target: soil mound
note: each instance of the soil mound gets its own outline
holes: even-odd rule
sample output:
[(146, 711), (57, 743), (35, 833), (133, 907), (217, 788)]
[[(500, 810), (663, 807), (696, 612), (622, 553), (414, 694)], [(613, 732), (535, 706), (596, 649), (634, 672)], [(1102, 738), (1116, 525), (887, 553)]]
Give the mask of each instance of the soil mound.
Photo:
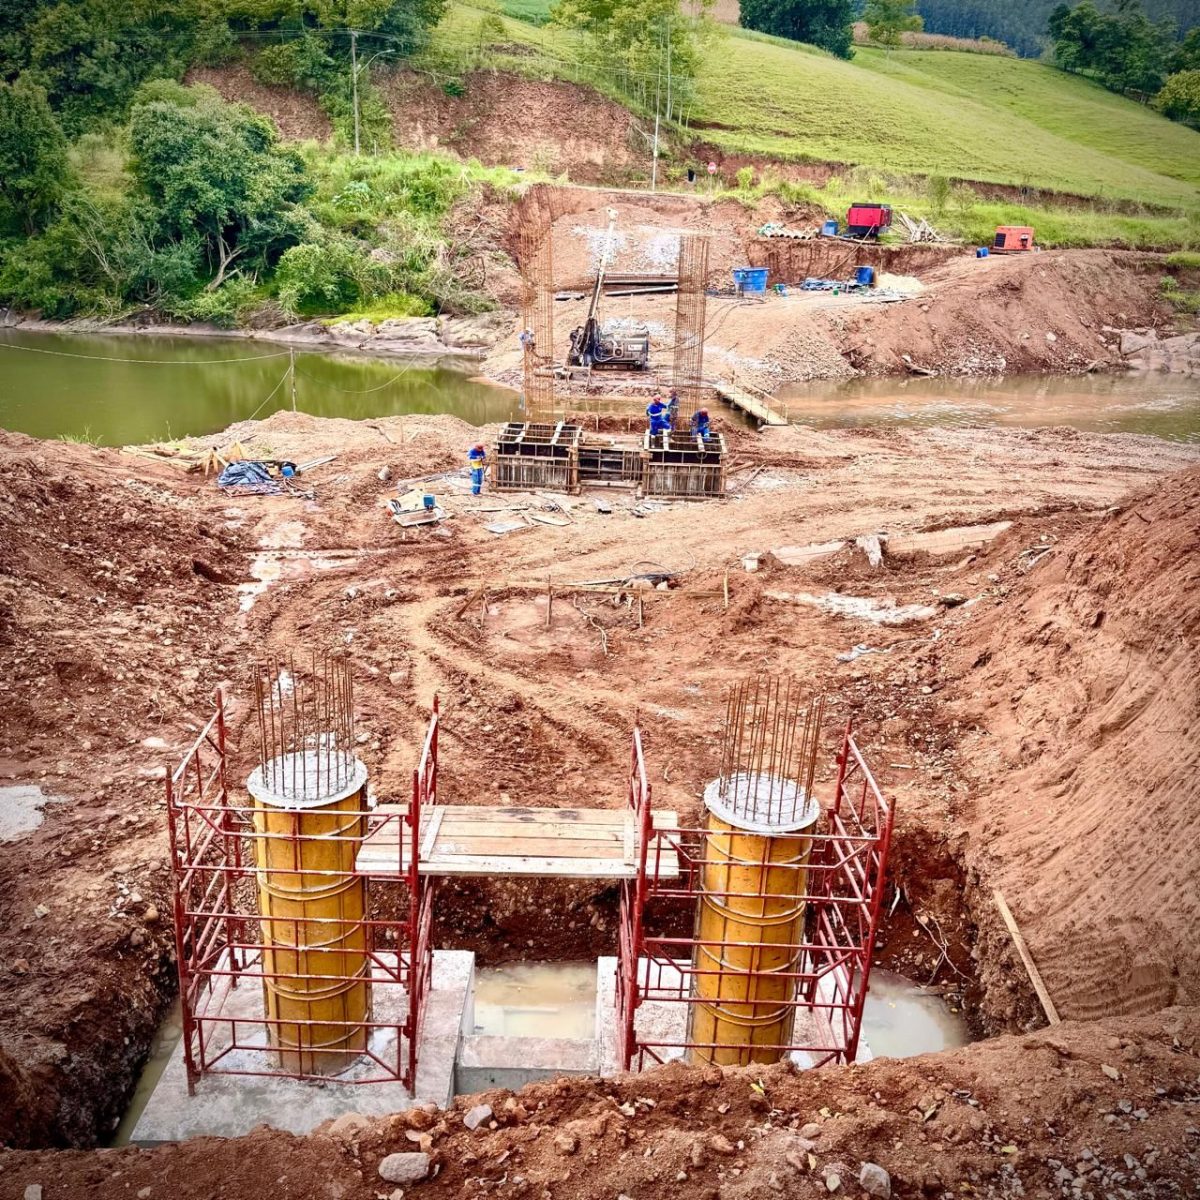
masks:
[(977, 814), (987, 859), (985, 874), (1004, 889), (1062, 1016), (1086, 1018), (1142, 1011), (1200, 999), (1200, 962), (1195, 955), (1194, 932), (1200, 916), (1200, 547), (1200, 470), (1193, 467), (1109, 517), (1034, 569), (1001, 607), (956, 648), (961, 687), (984, 704), (977, 718), (994, 740), (998, 760)]

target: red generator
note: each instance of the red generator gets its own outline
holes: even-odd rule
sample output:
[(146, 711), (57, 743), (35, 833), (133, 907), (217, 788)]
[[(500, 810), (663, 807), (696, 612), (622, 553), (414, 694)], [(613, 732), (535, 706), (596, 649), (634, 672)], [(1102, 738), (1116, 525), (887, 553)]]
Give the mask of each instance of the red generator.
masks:
[(892, 219), (892, 211), (891, 206), (871, 203), (855, 203), (848, 209), (846, 236), (862, 239), (877, 239), (880, 233), (890, 228)]

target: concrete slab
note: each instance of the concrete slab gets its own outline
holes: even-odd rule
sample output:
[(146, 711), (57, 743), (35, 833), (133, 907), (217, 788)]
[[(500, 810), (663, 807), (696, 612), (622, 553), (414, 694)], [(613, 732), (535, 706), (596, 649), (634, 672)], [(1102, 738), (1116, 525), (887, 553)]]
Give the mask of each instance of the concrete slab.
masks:
[[(204, 1135), (238, 1137), (263, 1123), (301, 1135), (325, 1121), (351, 1111), (371, 1116), (386, 1115), (429, 1100), (445, 1107), (454, 1097), (454, 1068), (463, 1031), (473, 1029), (472, 991), (474, 954), (463, 951), (435, 951), (424, 1029), (419, 1049), (415, 1096), (397, 1082), (365, 1082), (380, 1075), (379, 1065), (366, 1058), (338, 1077), (320, 1081), (300, 1081), (277, 1076), (237, 1074), (208, 1075), (198, 1083), (195, 1096), (188, 1095), (182, 1042), (177, 1046), (134, 1129), (132, 1143), (150, 1145)], [(240, 1041), (252, 1048), (229, 1053), (221, 1062), (226, 1069), (262, 1070), (267, 1058), (265, 1027), (257, 1027), (264, 1049), (253, 1048), (254, 1035), (246, 1032), (243, 1022), (253, 1023), (263, 1017), (262, 993), (255, 980), (227, 993), (219, 1015), (238, 1020)], [(407, 998), (398, 986), (376, 986), (373, 990), (373, 1020), (398, 1023), (404, 1020)], [(381, 1028), (371, 1035), (371, 1052), (384, 1062), (395, 1062), (395, 1032)], [(221, 1026), (211, 1027), (218, 1040)]]
[(515, 1090), (530, 1082), (566, 1075), (593, 1075), (599, 1073), (598, 1045), (594, 1039), (572, 1039), (476, 1035), (463, 1038), (456, 1067), (456, 1086), (458, 1094), (469, 1094), (498, 1086)]
[[(682, 1058), (683, 1051), (677, 1047), (686, 1037), (688, 1004), (677, 1000), (650, 1000), (642, 1003), (635, 1016), (635, 1029), (640, 1040), (650, 1043), (665, 1043), (655, 1051), (664, 1062)], [(597, 961), (597, 1031), (600, 1073), (605, 1076), (617, 1075), (623, 1068), (617, 1058), (616, 1031), (617, 1021), (616, 1000), (617, 958), (603, 957)], [(811, 1044), (832, 1044), (832, 1036), (821, 1010), (799, 1009), (797, 1013), (797, 1041), (802, 1037)], [(654, 966), (650, 977), (657, 987), (667, 990), (679, 987), (684, 977), (679, 967)], [(797, 1050), (790, 1057), (798, 1068), (806, 1069), (814, 1065), (814, 1056)], [(868, 1061), (874, 1056), (861, 1035), (856, 1062)], [(818, 994), (826, 1003), (832, 999), (832, 983), (823, 982)], [(639, 961), (639, 979), (646, 980), (647, 961)], [(799, 1025), (804, 1020), (812, 1025), (808, 1035), (801, 1035)], [(827, 1027), (822, 1034), (821, 1023)]]

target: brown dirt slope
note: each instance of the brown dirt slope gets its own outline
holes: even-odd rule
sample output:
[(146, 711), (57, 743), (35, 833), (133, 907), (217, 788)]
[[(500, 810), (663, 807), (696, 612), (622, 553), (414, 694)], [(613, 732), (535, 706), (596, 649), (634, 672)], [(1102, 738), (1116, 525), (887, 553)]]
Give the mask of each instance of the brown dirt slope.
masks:
[(1200, 916), (1200, 523), (1200, 468), (1177, 474), (1036, 567), (982, 623), (955, 649), (962, 688), (994, 747), (983, 758), (992, 781), (980, 799), (978, 817), (993, 879), (1004, 889), (1062, 1015), (1083, 1019), (1200, 1000), (1200, 962), (1195, 951), (1195, 932)]
[[(727, 1070), (667, 1067), (617, 1079), (567, 1078), (534, 1084), (513, 1095), (499, 1091), (461, 1098), (446, 1113), (419, 1109), (374, 1122), (351, 1113), (305, 1139), (263, 1128), (242, 1139), (206, 1138), (146, 1151), (12, 1153), (0, 1158), (0, 1200), (19, 1200), (38, 1184), (48, 1200), (87, 1200), (99, 1196), (169, 1196), (179, 1200), (230, 1198), (447, 1200), (488, 1195), (569, 1200), (611, 1200), (622, 1195), (657, 1200), (757, 1200), (764, 1195), (806, 1198), (867, 1195), (858, 1182), (865, 1162), (888, 1172), (892, 1197), (1123, 1197), (1127, 1200), (1195, 1196), (1200, 1185), (1200, 1132), (1197, 1127), (1200, 1020), (1195, 1009), (1173, 1009), (1132, 1023), (1069, 1024), (1031, 1036), (1008, 1037), (937, 1055), (795, 1074), (782, 1066)], [(386, 1155), (422, 1149), (430, 1154), (433, 1179), (394, 1190), (377, 1173)], [(482, 1099), (491, 1105), (495, 1119), (472, 1132), (463, 1127), (464, 1112)]]
[(35, 833), (0, 848), (0, 1141), (36, 1136), (59, 1144), (86, 1144), (104, 1134), (132, 1080), (171, 978), (171, 932), (151, 906), (164, 914), (165, 868), (159, 848), (163, 817), (152, 808), (164, 787), (150, 766), (168, 758), (167, 740), (184, 736), (193, 714), (203, 711), (213, 669), (217, 612), (236, 605), (233, 581), (240, 571), (233, 534), (188, 512), (175, 477), (117, 453), (0, 433), (0, 782), (40, 783), (47, 793), (64, 798)]

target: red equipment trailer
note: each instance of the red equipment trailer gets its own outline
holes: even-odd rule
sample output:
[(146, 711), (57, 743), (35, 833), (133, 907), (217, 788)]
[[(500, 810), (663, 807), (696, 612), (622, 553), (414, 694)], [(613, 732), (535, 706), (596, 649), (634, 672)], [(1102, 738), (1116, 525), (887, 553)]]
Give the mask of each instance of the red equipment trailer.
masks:
[(860, 239), (877, 239), (880, 233), (890, 228), (892, 219), (892, 208), (888, 205), (869, 203), (855, 203), (849, 209), (847, 215), (847, 236)]

